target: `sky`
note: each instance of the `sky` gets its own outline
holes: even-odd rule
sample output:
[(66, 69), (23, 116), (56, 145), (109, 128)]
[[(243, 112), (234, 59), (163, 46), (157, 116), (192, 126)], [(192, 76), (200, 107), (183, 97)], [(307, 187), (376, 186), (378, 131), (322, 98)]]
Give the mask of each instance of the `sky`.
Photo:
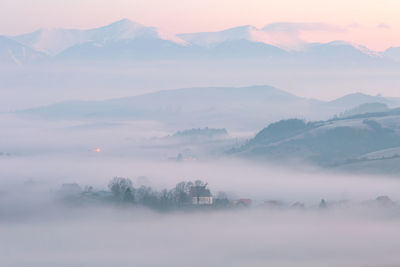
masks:
[[(0, 17), (0, 34), (13, 35), (29, 32), (42, 28), (88, 28), (102, 26), (123, 18), (127, 18), (148, 26), (154, 26), (173, 33), (195, 32), (202, 31), (216, 31), (242, 25), (253, 25), (260, 28), (272, 23), (284, 22), (297, 23), (298, 28), (291, 28), (293, 34), (307, 41), (321, 41), (344, 40), (364, 45), (371, 49), (381, 51), (391, 46), (400, 46), (400, 20), (398, 16), (400, 9), (400, 0), (337, 0), (333, 1), (311, 0), (283, 0), (277, 1), (259, 0), (121, 0), (1, 0)], [(325, 26), (316, 28), (303, 26), (309, 23), (317, 23)]]

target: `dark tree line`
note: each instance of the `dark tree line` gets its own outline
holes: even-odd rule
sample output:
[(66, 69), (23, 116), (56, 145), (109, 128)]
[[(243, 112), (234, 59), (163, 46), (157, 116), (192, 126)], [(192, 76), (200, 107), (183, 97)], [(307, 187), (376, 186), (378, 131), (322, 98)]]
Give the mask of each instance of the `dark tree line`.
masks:
[[(208, 185), (200, 180), (184, 182), (180, 182), (173, 189), (164, 189), (160, 191), (154, 190), (153, 188), (146, 186), (134, 187), (132, 182), (129, 178), (115, 177), (109, 182), (108, 187), (112, 193), (113, 199), (118, 202), (126, 204), (131, 204), (140, 205), (156, 209), (163, 210), (178, 208), (184, 208), (189, 206), (192, 204), (191, 189), (196, 186), (206, 187)], [(229, 203), (224, 193), (217, 195), (226, 198), (222, 202), (217, 200), (217, 203)]]

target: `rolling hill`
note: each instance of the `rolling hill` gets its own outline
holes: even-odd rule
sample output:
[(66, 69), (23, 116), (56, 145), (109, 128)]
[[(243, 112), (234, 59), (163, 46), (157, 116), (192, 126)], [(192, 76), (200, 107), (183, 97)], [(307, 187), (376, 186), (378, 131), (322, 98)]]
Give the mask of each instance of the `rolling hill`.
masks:
[[(267, 121), (288, 116), (303, 116), (310, 112), (307, 108), (311, 103), (316, 101), (298, 97), (281, 90), (267, 86), (252, 86), (254, 87), (231, 88), (216, 87), (202, 88), (192, 88), (161, 91), (137, 96), (101, 101), (70, 101), (42, 107), (20, 111), (25, 114), (61, 119), (92, 119), (107, 118), (141, 120), (156, 120), (168, 124), (176, 124), (186, 128), (203, 126), (218, 127), (227, 125), (231, 128), (254, 129), (263, 125)], [(285, 105), (291, 105), (292, 109), (288, 110)]]
[(370, 162), (374, 164), (377, 160), (382, 161), (395, 159), (400, 160), (400, 133), (399, 129), (400, 123), (400, 109), (393, 109), (387, 112), (364, 114), (341, 119), (334, 119), (325, 121), (307, 122), (297, 119), (283, 120), (271, 124), (259, 132), (243, 146), (232, 152), (241, 157), (280, 162), (294, 161), (313, 163), (325, 167), (341, 168), (345, 165), (348, 170), (350, 165)]
[(325, 120), (357, 106), (366, 103), (390, 103), (389, 107), (395, 107), (400, 104), (394, 100), (389, 100), (385, 98), (359, 94), (349, 95), (334, 101), (327, 102), (299, 97), (276, 88), (268, 86), (252, 86), (250, 87), (223, 87), (191, 88), (161, 91), (142, 95), (102, 101), (71, 101), (19, 111), (19, 113), (58, 119), (98, 119), (105, 118), (139, 120), (153, 120), (172, 125), (179, 125), (179, 128), (202, 127), (226, 127), (232, 129), (256, 130), (262, 127), (267, 123), (282, 119), (295, 117), (311, 120)]

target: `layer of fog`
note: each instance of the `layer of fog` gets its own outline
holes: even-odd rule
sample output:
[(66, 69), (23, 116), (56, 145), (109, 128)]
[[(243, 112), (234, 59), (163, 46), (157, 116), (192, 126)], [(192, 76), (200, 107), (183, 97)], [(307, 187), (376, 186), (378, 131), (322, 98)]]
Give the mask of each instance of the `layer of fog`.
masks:
[[(400, 200), (398, 193), (400, 184), (398, 180), (379, 177), (365, 177), (326, 175), (310, 171), (302, 173), (234, 161), (200, 162), (192, 163), (144, 162), (102, 157), (97, 158), (37, 157), (12, 158), (1, 161), (0, 228), (0, 257), (2, 266), (108, 266), (112, 265), (125, 266), (291, 266), (391, 266), (400, 260), (398, 256), (400, 216), (399, 208), (361, 204), (363, 200), (374, 199), (377, 195), (386, 194), (396, 201)], [(148, 184), (156, 188), (171, 187), (178, 181), (200, 178), (208, 182), (212, 191), (225, 190), (234, 195), (253, 198), (255, 207), (249, 209), (187, 213), (183, 212), (158, 213), (140, 208), (109, 205), (99, 206), (66, 206), (55, 198), (60, 185), (65, 182), (75, 182), (93, 185), (98, 189), (106, 188), (107, 181), (114, 175), (130, 176), (136, 185), (144, 180), (137, 175), (146, 175)], [(291, 204), (295, 201), (306, 201), (306, 210), (281, 210), (257, 208), (258, 204), (267, 199), (281, 200)], [(327, 199), (328, 203), (350, 198), (354, 204), (321, 210), (316, 207), (321, 198)]]
[(7, 185), (12, 188), (17, 188), (28, 182), (32, 182), (47, 185), (49, 191), (58, 189), (62, 183), (77, 183), (83, 186), (91, 185), (98, 189), (106, 189), (108, 181), (115, 176), (127, 177), (135, 181), (139, 177), (146, 177), (148, 184), (158, 189), (171, 188), (178, 182), (199, 179), (208, 182), (213, 192), (224, 191), (231, 192), (241, 197), (251, 198), (259, 202), (266, 200), (279, 200), (291, 203), (298, 201), (305, 202), (309, 204), (318, 204), (322, 198), (333, 201), (348, 200), (363, 200), (374, 199), (380, 195), (389, 195), (393, 200), (400, 201), (400, 180), (389, 177), (360, 176), (332, 173), (311, 169), (300, 171), (290, 166), (285, 170), (281, 168), (265, 164), (258, 164), (235, 160), (216, 159), (211, 161), (183, 162), (157, 161), (142, 161), (138, 159), (115, 157), (105, 157), (97, 156), (45, 156), (6, 158), (0, 161), (0, 171), (2, 188), (5, 189)]
[[(92, 185), (98, 188), (105, 188), (109, 179), (115, 176), (120, 176), (134, 179), (145, 175), (155, 188), (170, 187), (181, 181), (200, 179), (208, 182), (214, 192), (222, 190), (235, 193), (242, 197), (254, 198), (260, 201), (271, 199), (286, 201), (318, 202), (322, 198), (335, 200), (350, 199), (372, 199), (379, 195), (388, 195), (396, 201), (400, 182), (393, 178), (335, 173), (309, 166), (301, 162), (293, 162), (280, 165), (275, 163), (243, 161), (224, 153), (252, 136), (248, 133), (231, 133), (225, 138), (213, 140), (173, 138), (167, 136), (173, 134), (174, 130), (158, 123), (146, 121), (138, 122), (111, 122), (43, 121), (10, 116), (0, 116), (1, 123), (4, 127), (0, 135), (0, 182), (2, 186), (11, 182), (16, 186), (30, 180), (48, 185), (47, 190), (57, 190), (62, 183), (77, 183), (81, 185)], [(180, 154), (184, 157), (182, 163), (175, 158)]]
[[(166, 137), (176, 130), (153, 122), (68, 122), (44, 121), (2, 116), (1, 121), (4, 127), (0, 135), (0, 150), (10, 152), (0, 156), (0, 265), (5, 266), (234, 266), (372, 266), (393, 265), (400, 261), (398, 254), (400, 217), (398, 206), (388, 207), (365, 204), (379, 196), (386, 195), (396, 202), (400, 201), (400, 181), (389, 177), (336, 174), (305, 166), (288, 165), (284, 168), (265, 163), (253, 163), (224, 156), (201, 156), (196, 160), (180, 162), (167, 158), (190, 146)], [(156, 189), (171, 188), (178, 182), (199, 179), (206, 181), (213, 194), (224, 190), (231, 198), (252, 198), (254, 207), (247, 209), (201, 212), (174, 212), (160, 213), (137, 207), (121, 207), (114, 205), (67, 205), (57, 199), (57, 193), (63, 183), (77, 183), (82, 186), (91, 185), (97, 190), (107, 190), (108, 181), (115, 176), (131, 178), (135, 187), (143, 183)], [(290, 205), (297, 201), (304, 202), (306, 209), (265, 209), (257, 206), (268, 200), (277, 200)], [(329, 204), (348, 199), (350, 204), (322, 211), (317, 207), (321, 199), (326, 199)], [(194, 152), (199, 152), (195, 145), (190, 145)], [(97, 147), (103, 148), (99, 153), (92, 150)], [(236, 137), (238, 133), (229, 133)]]
[(2, 266), (163, 266), (341, 266), (395, 266), (399, 261), (398, 248), (400, 244), (399, 225), (399, 218), (392, 219), (370, 216), (354, 216), (349, 213), (329, 214), (312, 213), (300, 214), (296, 212), (282, 213), (259, 211), (248, 211), (205, 214), (183, 214), (163, 215), (140, 211), (129, 211), (101, 210), (101, 214), (88, 210), (85, 216), (69, 218), (64, 220), (23, 223), (1, 223), (0, 257)]
[(185, 152), (198, 156), (214, 151), (224, 152), (238, 142), (253, 134), (246, 132), (229, 132), (229, 136), (216, 139), (196, 140), (170, 137), (177, 131), (184, 130), (173, 125), (166, 125), (153, 121), (111, 121), (107, 120), (79, 121), (67, 121), (43, 120), (32, 117), (5, 115), (0, 115), (0, 122), (3, 127), (0, 137), (0, 157), (5, 155), (18, 157), (23, 156), (31, 156), (46, 155), (52, 157), (56, 155), (70, 155), (71, 157), (96, 156), (95, 150), (100, 148), (102, 156), (125, 157), (156, 160), (169, 158)]

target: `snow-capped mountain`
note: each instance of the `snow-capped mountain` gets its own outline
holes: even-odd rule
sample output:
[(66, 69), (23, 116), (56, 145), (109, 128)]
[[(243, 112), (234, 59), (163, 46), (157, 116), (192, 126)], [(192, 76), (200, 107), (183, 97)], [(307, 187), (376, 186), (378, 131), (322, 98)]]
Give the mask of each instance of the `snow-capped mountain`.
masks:
[(213, 32), (206, 32), (179, 34), (178, 36), (190, 44), (211, 49), (220, 46), (226, 46), (227, 43), (231, 44), (236, 43), (241, 45), (245, 49), (251, 49), (255, 45), (243, 46), (244, 42), (248, 44), (252, 43), (265, 44), (264, 48), (270, 49), (274, 47), (277, 53), (283, 55), (282, 50), (288, 52), (295, 57), (304, 56), (319, 60), (334, 59), (357, 60), (371, 58), (377, 58), (381, 57), (380, 53), (371, 50), (364, 46), (342, 41), (334, 41), (327, 43), (308, 43), (298, 38), (293, 38), (289, 34), (275, 30), (271, 30), (268, 25), (261, 29), (248, 25), (246, 26), (236, 27), (221, 31)]
[(244, 40), (252, 42), (257, 42), (269, 44), (273, 44), (274, 40), (265, 32), (253, 26), (247, 25), (245, 26), (236, 27), (225, 30), (216, 32), (207, 32), (191, 33), (179, 34), (178, 36), (189, 43), (192, 44), (205, 47), (211, 47), (224, 42), (236, 41), (240, 40)]
[(158, 29), (154, 27), (148, 27), (132, 21), (128, 19), (123, 19), (103, 27), (87, 30), (84, 32), (87, 34), (90, 41), (103, 43), (109, 41), (127, 40), (131, 39), (146, 38), (159, 39), (174, 42), (180, 44), (184, 44), (185, 42), (173, 34), (169, 34)]
[(176, 36), (165, 33), (153, 27), (148, 27), (127, 19), (123, 19), (106, 26), (87, 30), (65, 29), (42, 29), (34, 32), (13, 37), (13, 39), (21, 43), (34, 48), (39, 51), (54, 55), (58, 54), (66, 49), (70, 48), (77, 45), (81, 45), (85, 43), (90, 43), (104, 44), (108, 42), (112, 42), (130, 40), (144, 38), (166, 40), (184, 45), (185, 42)]
[(0, 65), (7, 64), (13, 65), (17, 65), (34, 62), (45, 58), (45, 55), (29, 47), (19, 43), (9, 38), (4, 36), (0, 36)]
[(77, 44), (78, 43), (82, 43), (88, 41), (88, 38), (84, 34), (84, 32), (79, 30), (59, 29), (41, 29), (34, 32), (21, 35), (13, 37), (13, 39), (21, 43), (31, 47), (39, 51), (46, 53), (50, 55), (55, 55), (67, 48)]
[[(286, 54), (286, 51), (267, 43), (266, 36), (263, 36), (261, 31), (251, 26), (247, 26), (230, 29), (222, 33), (222, 37), (217, 33), (210, 33), (211, 37), (207, 37), (207, 34), (202, 34), (198, 37), (194, 36), (192, 42), (188, 36), (176, 36), (166, 35), (155, 28), (149, 27), (145, 27), (127, 20), (123, 20), (101, 28), (89, 30), (85, 33), (88, 37), (86, 42), (81, 42), (67, 48), (57, 55), (57, 59), (62, 60), (90, 60), (94, 61), (101, 60), (142, 60), (149, 59), (153, 60), (160, 59), (208, 59), (251, 58), (257, 57), (262, 58), (278, 57)], [(196, 39), (200, 41), (197, 44)]]
[(271, 32), (267, 26), (261, 29), (248, 25), (245, 26), (237, 27), (215, 32), (204, 32), (180, 34), (178, 36), (190, 44), (206, 47), (214, 47), (224, 42), (241, 41), (245, 41), (258, 43), (262, 43), (278, 47), (284, 50), (294, 51), (302, 53), (313, 51), (318, 49), (322, 52), (337, 51), (342, 50), (343, 52), (352, 50), (356, 53), (361, 53), (372, 57), (378, 54), (363, 46), (343, 41), (334, 41), (327, 43), (307, 43), (298, 39), (296, 43), (288, 38), (284, 38), (283, 33), (279, 38), (277, 32)]
[(314, 43), (306, 44), (300, 52), (299, 50), (299, 55), (306, 57), (313, 60), (334, 60), (336, 61), (343, 60), (351, 62), (356, 62), (373, 59), (379, 57), (374, 52), (370, 50), (365, 47), (356, 45), (348, 42), (342, 41), (333, 41), (328, 43)]
[(170, 60), (180, 59), (186, 55), (186, 47), (171, 41), (155, 38), (140, 37), (142, 38), (117, 40), (113, 40), (98, 42), (87, 42), (75, 45), (64, 50), (54, 58), (58, 61), (67, 61), (71, 62), (76, 61), (120, 61), (143, 60), (159, 60), (172, 59)]
[[(268, 25), (262, 28), (247, 25), (214, 32), (185, 33), (176, 35), (163, 32), (156, 28), (145, 26), (127, 19), (124, 19), (105, 26), (86, 30), (68, 29), (43, 29), (30, 33), (7, 38), (9, 41), (13, 41), (31, 53), (39, 51), (48, 55), (56, 61), (92, 61), (173, 60), (207, 60), (254, 59), (271, 64), (283, 66), (294, 63), (298, 65), (311, 64), (322, 66), (348, 65), (374, 63), (383, 58), (395, 62), (399, 57), (396, 48), (389, 49), (384, 53), (376, 53), (363, 46), (357, 45), (342, 41), (335, 41), (327, 43), (308, 43), (304, 41), (297, 35), (291, 37), (290, 31)], [(0, 54), (15, 55), (3, 46)], [(25, 62), (17, 58), (14, 62)]]

